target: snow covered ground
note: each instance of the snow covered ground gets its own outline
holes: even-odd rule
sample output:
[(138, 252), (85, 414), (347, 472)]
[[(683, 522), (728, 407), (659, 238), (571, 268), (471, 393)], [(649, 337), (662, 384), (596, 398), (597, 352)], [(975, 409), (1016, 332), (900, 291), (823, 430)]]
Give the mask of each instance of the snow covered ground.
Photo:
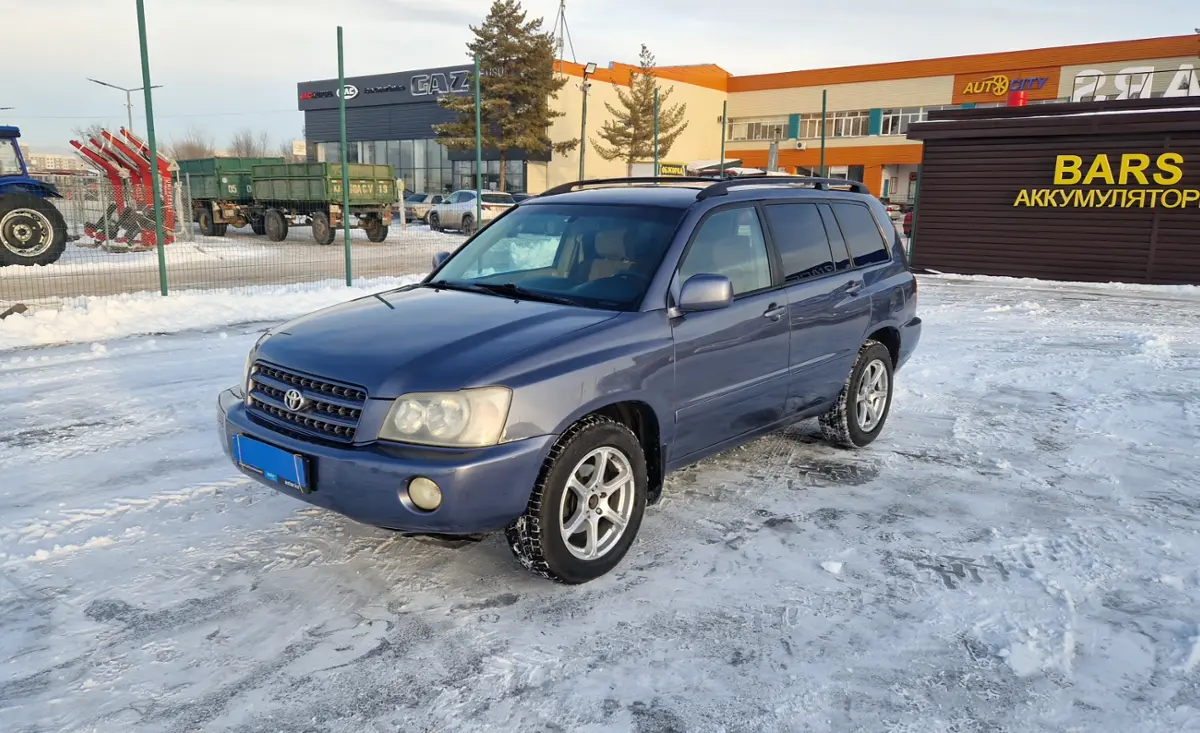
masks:
[(0, 352), (0, 726), (2, 731), (486, 731), (1089, 731), (1175, 732), (1200, 729), (1200, 457), (1200, 296), (1193, 291), (1120, 290), (925, 277), (920, 294), (925, 340), (900, 377), (891, 419), (879, 443), (856, 454), (828, 448), (803, 424), (670, 477), (663, 503), (649, 510), (638, 543), (613, 575), (582, 587), (555, 587), (522, 572), (498, 538), (457, 550), (406, 539), (306, 507), (242, 478), (224, 462), (215, 435), (214, 394), (236, 379), (262, 325)]

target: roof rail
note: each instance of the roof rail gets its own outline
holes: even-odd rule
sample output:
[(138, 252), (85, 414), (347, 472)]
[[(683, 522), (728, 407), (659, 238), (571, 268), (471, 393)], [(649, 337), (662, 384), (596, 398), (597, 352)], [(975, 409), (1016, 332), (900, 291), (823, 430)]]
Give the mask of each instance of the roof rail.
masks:
[(670, 177), (630, 177), (599, 179), (576, 181), (556, 186), (545, 191), (538, 197), (543, 197), (567, 193), (587, 186), (602, 185), (625, 184), (668, 183), (689, 182), (693, 183), (700, 182), (711, 185), (714, 178), (672, 176)]
[(767, 185), (777, 185), (782, 186), (805, 185), (819, 190), (826, 191), (836, 188), (848, 188), (852, 192), (860, 194), (870, 195), (870, 191), (866, 185), (860, 182), (841, 179), (814, 177), (774, 176), (761, 175), (763, 176), (741, 176), (718, 182), (709, 186), (699, 193), (697, 199), (701, 200), (720, 195), (726, 195), (732, 187), (752, 185), (756, 186)]

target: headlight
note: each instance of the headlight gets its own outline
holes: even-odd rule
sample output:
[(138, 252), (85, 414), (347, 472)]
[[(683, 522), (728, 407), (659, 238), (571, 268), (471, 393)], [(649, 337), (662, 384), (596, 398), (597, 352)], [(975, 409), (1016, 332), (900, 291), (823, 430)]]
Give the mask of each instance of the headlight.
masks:
[(511, 391), (503, 387), (490, 387), (452, 392), (416, 393), (405, 395), (395, 401), (380, 432), (380, 439), (392, 441), (447, 447), (483, 447), (499, 444), (507, 420), (511, 399)]

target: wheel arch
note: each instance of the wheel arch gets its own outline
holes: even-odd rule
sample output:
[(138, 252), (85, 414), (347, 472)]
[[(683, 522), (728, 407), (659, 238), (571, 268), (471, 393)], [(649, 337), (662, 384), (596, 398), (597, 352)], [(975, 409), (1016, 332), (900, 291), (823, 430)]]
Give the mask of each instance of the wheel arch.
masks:
[(656, 503), (660, 497), (665, 480), (665, 460), (667, 453), (664, 448), (663, 424), (658, 412), (649, 402), (631, 396), (620, 399), (612, 399), (587, 405), (575, 412), (559, 426), (556, 432), (560, 436), (569, 431), (571, 427), (593, 415), (606, 417), (627, 427), (634, 433), (646, 457), (648, 481), (648, 491), (647, 500), (649, 504)]
[(886, 347), (891, 357), (893, 369), (899, 364), (900, 355), (901, 339), (899, 328), (892, 325), (889, 325), (877, 328), (866, 337), (866, 340), (873, 340), (878, 342)]

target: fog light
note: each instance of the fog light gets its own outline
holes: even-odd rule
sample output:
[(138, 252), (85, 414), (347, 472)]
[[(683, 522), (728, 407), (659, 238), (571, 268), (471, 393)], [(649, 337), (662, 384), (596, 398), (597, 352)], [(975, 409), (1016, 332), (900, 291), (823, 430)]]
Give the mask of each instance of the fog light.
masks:
[(441, 490), (435, 482), (427, 478), (417, 477), (410, 481), (408, 488), (408, 495), (413, 504), (424, 511), (433, 511), (440, 506), (442, 499)]

